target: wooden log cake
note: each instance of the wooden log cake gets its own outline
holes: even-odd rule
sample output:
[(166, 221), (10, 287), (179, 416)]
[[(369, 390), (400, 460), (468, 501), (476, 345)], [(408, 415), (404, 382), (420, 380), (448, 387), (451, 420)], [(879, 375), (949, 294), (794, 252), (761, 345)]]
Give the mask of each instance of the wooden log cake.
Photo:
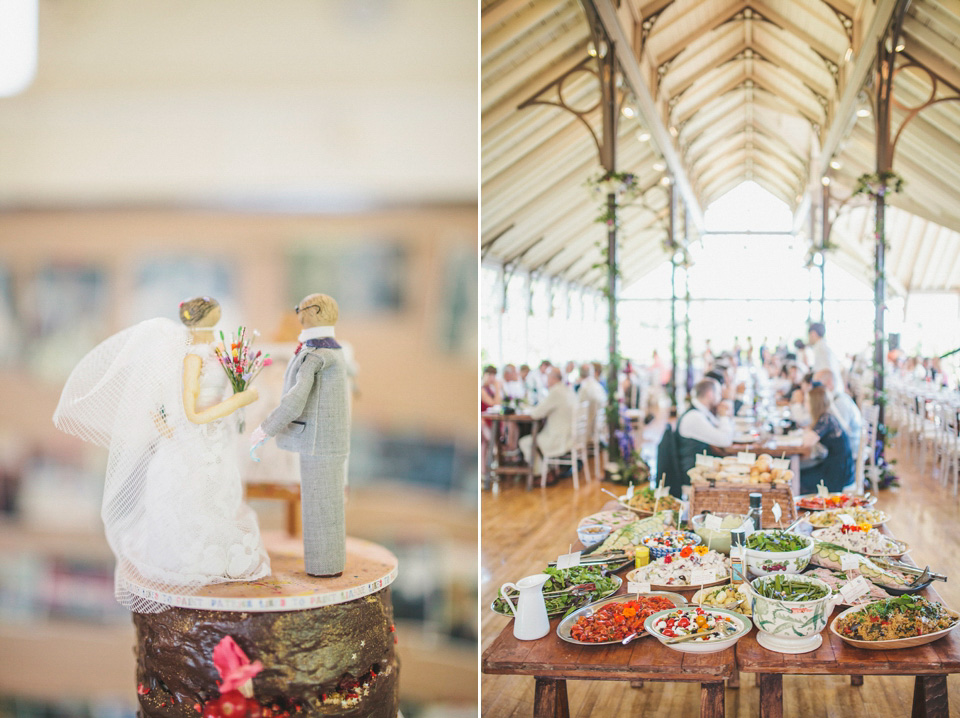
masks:
[(141, 715), (145, 718), (306, 718), (314, 716), (335, 716), (345, 718), (397, 718), (399, 665), (394, 647), (397, 641), (389, 584), (396, 575), (396, 559), (382, 547), (348, 538), (347, 568), (338, 579), (317, 579), (303, 573), (302, 551), (284, 554), (268, 543), (273, 575), (260, 581), (209, 586), (199, 594), (160, 597), (170, 606), (157, 612), (132, 614), (137, 636), (137, 685)]

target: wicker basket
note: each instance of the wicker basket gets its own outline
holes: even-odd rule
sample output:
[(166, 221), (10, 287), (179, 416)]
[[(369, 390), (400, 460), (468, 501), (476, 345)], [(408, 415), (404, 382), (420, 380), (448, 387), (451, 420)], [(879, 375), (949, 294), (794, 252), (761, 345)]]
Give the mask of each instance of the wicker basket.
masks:
[(749, 510), (749, 494), (757, 492), (763, 494), (763, 513), (762, 520), (764, 528), (775, 527), (777, 523), (772, 512), (773, 503), (778, 502), (782, 511), (781, 522), (784, 527), (796, 519), (797, 513), (792, 490), (789, 486), (781, 485), (776, 487), (764, 484), (734, 484), (726, 482), (718, 482), (714, 485), (704, 484), (692, 485), (689, 492), (690, 516), (706, 511), (722, 513), (747, 514)]

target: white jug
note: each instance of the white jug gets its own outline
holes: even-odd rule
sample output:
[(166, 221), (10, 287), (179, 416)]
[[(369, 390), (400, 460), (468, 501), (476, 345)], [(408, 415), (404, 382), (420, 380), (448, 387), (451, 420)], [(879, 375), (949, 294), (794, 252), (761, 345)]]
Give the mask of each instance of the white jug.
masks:
[[(549, 580), (550, 576), (546, 574), (538, 574), (523, 578), (516, 583), (505, 583), (500, 589), (500, 593), (509, 606), (515, 617), (514, 626), (514, 636), (520, 640), (535, 640), (543, 637), (549, 633), (550, 627), (542, 591), (544, 584)], [(519, 598), (516, 607), (506, 593), (507, 588), (516, 589), (519, 593)]]

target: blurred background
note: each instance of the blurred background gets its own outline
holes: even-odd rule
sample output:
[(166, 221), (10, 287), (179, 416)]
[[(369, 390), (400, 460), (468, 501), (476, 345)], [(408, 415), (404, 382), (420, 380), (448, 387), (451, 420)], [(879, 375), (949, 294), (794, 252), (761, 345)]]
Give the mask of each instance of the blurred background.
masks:
[[(201, 293), (216, 297), (224, 307), (221, 329), (256, 328), (278, 362), (257, 380), (262, 400), (248, 409), (248, 432), (278, 397), (282, 371), (299, 329), (291, 308), (305, 294), (319, 290), (337, 297), (342, 311), (336, 334), (351, 345), (356, 363), (348, 533), (388, 545), (402, 562), (394, 593), (401, 662), (401, 704), (405, 716), (475, 716), (477, 695), (476, 437), (477, 277), (477, 9), (473, 3), (442, 0), (105, 0), (0, 2), (0, 397), (0, 716), (133, 716), (136, 706), (132, 621), (112, 597), (112, 555), (104, 540), (99, 514), (105, 452), (56, 432), (50, 420), (69, 370), (97, 342), (143, 318), (175, 315), (178, 301)], [(249, 480), (297, 481), (293, 457), (268, 448)], [(283, 529), (285, 504), (260, 498), (252, 502), (265, 529)], [(13, 61), (11, 52), (31, 52), (31, 17), (36, 29), (36, 65)], [(26, 20), (10, 41), (16, 11)]]

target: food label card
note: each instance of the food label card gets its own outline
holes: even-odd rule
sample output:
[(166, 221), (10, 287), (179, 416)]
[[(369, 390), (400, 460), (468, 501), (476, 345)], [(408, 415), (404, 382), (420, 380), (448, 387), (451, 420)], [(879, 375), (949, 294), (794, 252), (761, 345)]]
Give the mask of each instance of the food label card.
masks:
[(704, 528), (712, 530), (721, 530), (722, 526), (722, 518), (716, 515), (712, 514), (707, 514), (704, 519)]
[(700, 585), (713, 582), (716, 579), (712, 571), (705, 569), (692, 569), (691, 574), (690, 585)]
[(863, 576), (859, 576), (854, 579), (840, 586), (839, 590), (845, 602), (851, 604), (870, 591), (870, 585)]
[(737, 457), (737, 463), (751, 465), (756, 462), (756, 454), (751, 452), (738, 452)]
[(852, 554), (843, 554), (840, 558), (840, 568), (844, 571), (854, 569), (858, 569), (860, 564), (858, 557)]
[(779, 524), (782, 516), (782, 510), (778, 502), (775, 502), (772, 508), (772, 513), (776, 522)]
[(829, 496), (829, 492), (825, 484), (821, 481), (817, 487), (817, 496), (820, 497), (826, 498)]
[(855, 523), (852, 517), (848, 514), (839, 514), (837, 517), (839, 521), (843, 524), (851, 525)]
[(654, 498), (659, 499), (666, 498), (669, 494), (669, 487), (664, 486), (660, 486), (654, 490)]
[(651, 590), (651, 586), (649, 582), (638, 582), (628, 581), (628, 594), (649, 593)]
[(704, 454), (697, 454), (695, 457), (695, 466), (703, 466), (708, 468), (712, 468), (715, 463), (715, 458)]
[(775, 469), (784, 470), (790, 469), (790, 463), (791, 463), (789, 459), (771, 459), (771, 469)]
[(556, 569), (566, 569), (575, 567), (580, 565), (581, 552), (576, 552), (560, 555), (557, 560), (556, 565)]
[(629, 500), (633, 497), (634, 493), (634, 487), (633, 483), (630, 483), (627, 489), (626, 494), (626, 499)]

